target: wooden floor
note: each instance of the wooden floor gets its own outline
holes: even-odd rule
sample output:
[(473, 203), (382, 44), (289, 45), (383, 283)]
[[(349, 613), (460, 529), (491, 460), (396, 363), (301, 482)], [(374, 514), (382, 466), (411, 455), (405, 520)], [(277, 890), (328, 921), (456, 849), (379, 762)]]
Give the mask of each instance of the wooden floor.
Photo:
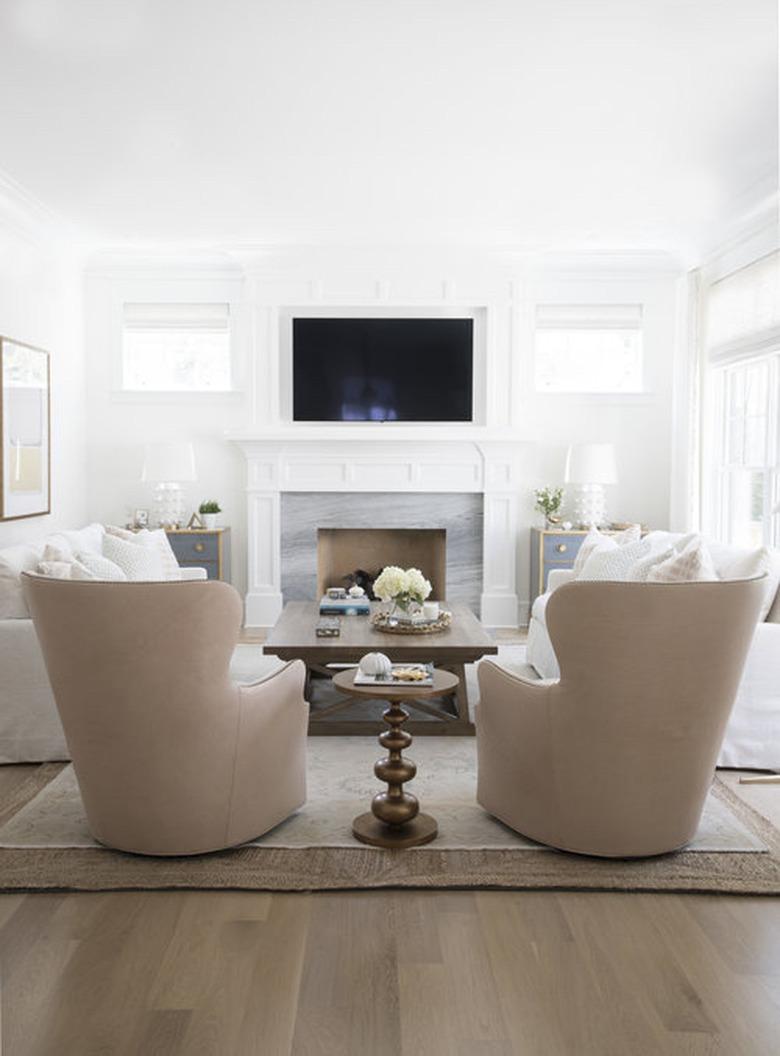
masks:
[[(68, 893), (0, 895), (0, 1010), (2, 1014), (2, 1056), (152, 1056), (258, 1054), (265, 1056), (566, 1056), (774, 1056), (780, 1052), (780, 899), (756, 897), (545, 892), (389, 892), (302, 894), (219, 892)], [(739, 786), (737, 772), (720, 775), (757, 809), (780, 824), (780, 786)], [(0, 801), (9, 801), (25, 767), (0, 767)]]
[(643, 1056), (647, 1054), (769, 1056), (780, 1051), (780, 906), (776, 900), (704, 896), (498, 892), (307, 894), (130, 893), (8, 895), (0, 897), (0, 949), (2, 964), (3, 1056), (120, 1054), (303, 1054), (489, 1056)]

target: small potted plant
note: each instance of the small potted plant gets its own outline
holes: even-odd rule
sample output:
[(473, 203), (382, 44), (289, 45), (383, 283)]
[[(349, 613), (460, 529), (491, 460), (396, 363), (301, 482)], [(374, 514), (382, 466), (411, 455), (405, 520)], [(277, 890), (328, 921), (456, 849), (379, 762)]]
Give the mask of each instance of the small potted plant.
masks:
[(545, 515), (545, 526), (549, 528), (557, 528), (561, 521), (559, 514), (563, 499), (563, 488), (555, 488), (545, 487), (535, 490), (535, 510)]
[(223, 511), (216, 500), (207, 500), (202, 502), (199, 507), (199, 514), (203, 522), (205, 528), (212, 530), (218, 526), (219, 514)]

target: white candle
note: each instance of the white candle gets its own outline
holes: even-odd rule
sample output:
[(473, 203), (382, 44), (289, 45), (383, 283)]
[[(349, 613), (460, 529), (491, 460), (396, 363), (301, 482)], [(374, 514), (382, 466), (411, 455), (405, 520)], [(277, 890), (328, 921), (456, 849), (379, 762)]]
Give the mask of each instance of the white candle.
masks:
[(439, 603), (436, 601), (427, 601), (423, 603), (423, 614), (426, 620), (433, 621), (439, 618)]

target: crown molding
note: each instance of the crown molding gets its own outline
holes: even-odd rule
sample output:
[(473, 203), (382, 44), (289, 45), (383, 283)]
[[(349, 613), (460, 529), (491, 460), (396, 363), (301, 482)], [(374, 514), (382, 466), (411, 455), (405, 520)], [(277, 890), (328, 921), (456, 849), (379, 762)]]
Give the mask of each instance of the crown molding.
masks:
[(5, 172), (0, 169), (0, 229), (29, 242), (51, 246), (52, 244), (77, 250), (80, 245), (80, 240), (75, 227), (64, 219)]
[(734, 219), (720, 230), (716, 239), (702, 249), (695, 260), (691, 260), (690, 267), (697, 266), (706, 271), (719, 266), (724, 259), (747, 257), (752, 253), (757, 257), (780, 246), (780, 191), (778, 187), (777, 171), (773, 170), (757, 181), (735, 201), (733, 213)]

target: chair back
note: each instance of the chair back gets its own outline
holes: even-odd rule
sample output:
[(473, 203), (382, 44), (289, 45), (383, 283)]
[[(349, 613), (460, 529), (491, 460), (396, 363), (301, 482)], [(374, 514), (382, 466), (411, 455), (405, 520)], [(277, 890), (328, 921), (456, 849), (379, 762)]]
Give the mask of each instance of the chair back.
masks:
[(683, 583), (636, 583), (576, 581), (561, 586), (550, 596), (546, 623), (560, 666), (560, 680), (551, 695), (549, 717), (552, 758), (567, 830), (590, 833), (595, 844), (618, 844), (627, 825), (645, 834), (652, 846), (656, 829), (661, 844), (672, 831), (681, 833), (680, 844), (695, 833), (734, 701), (765, 590), (764, 576), (753, 580)]
[(153, 828), (162, 844), (201, 846), (207, 833), (227, 831), (239, 719), (239, 691), (229, 678), (229, 665), (241, 624), (241, 598), (230, 585), (220, 582), (101, 582), (61, 580), (25, 574), (23, 588), (36, 629), (92, 832), (109, 843), (111, 831), (123, 832), (123, 846), (142, 846)]

